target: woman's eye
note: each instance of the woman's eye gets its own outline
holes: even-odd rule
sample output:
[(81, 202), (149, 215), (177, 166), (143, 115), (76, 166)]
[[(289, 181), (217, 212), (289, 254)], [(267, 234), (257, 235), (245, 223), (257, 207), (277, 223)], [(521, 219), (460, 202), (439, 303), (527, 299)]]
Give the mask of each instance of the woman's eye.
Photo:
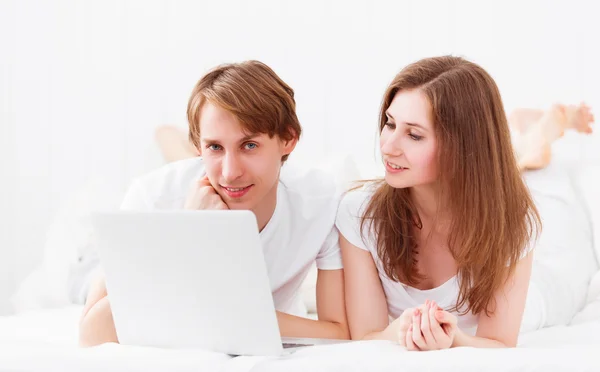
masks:
[(394, 130), (396, 128), (396, 124), (390, 122), (386, 122), (385, 125), (386, 126), (390, 129)]
[(412, 139), (416, 141), (419, 141), (424, 137), (411, 133), (409, 135)]

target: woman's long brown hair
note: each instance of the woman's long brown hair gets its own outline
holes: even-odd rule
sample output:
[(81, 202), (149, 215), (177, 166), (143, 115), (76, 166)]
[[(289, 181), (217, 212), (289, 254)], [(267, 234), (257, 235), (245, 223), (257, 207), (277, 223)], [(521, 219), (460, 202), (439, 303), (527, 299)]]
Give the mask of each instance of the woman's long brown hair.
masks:
[[(457, 264), (460, 290), (455, 311), (492, 314), (495, 308), (494, 296), (513, 272), (526, 247), (541, 228), (540, 218), (531, 196), (521, 177), (514, 154), (506, 115), (498, 88), (491, 76), (480, 66), (458, 57), (445, 56), (421, 60), (406, 67), (395, 77), (385, 94), (380, 113), (379, 132), (387, 121), (385, 113), (397, 93), (403, 90), (420, 89), (430, 102), (438, 146), (439, 198), (448, 209), (443, 212), (451, 217), (447, 244)], [(375, 233), (378, 253), (388, 278), (414, 286), (425, 276), (417, 270), (417, 229), (423, 228), (409, 189), (396, 189), (381, 181), (377, 185), (373, 196), (366, 207), (361, 223), (361, 232), (366, 224)]]

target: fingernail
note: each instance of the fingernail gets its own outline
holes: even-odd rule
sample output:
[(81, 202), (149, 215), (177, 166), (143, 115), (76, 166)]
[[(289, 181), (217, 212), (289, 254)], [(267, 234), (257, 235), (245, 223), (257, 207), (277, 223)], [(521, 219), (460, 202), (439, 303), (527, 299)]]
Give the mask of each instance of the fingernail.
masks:
[(434, 300), (431, 304), (432, 309), (433, 308), (437, 307), (437, 305), (435, 301)]
[(428, 307), (430, 302), (431, 301), (427, 300), (425, 302), (425, 306)]

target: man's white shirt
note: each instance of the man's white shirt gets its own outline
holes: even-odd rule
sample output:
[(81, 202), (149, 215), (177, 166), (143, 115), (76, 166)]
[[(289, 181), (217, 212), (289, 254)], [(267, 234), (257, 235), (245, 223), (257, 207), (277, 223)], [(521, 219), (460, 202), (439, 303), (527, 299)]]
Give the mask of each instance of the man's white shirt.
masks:
[[(335, 220), (339, 201), (339, 195), (332, 178), (317, 170), (302, 170), (284, 164), (281, 170), (277, 193), (277, 203), (272, 217), (259, 235), (263, 251), (276, 310), (303, 317), (306, 313), (299, 290), (314, 261), (320, 270), (336, 270), (342, 268), (342, 263)], [(142, 211), (182, 209), (192, 186), (206, 174), (202, 159), (198, 157), (168, 164), (152, 172), (134, 180), (121, 205), (121, 209)], [(203, 249), (202, 238), (198, 237), (198, 249)], [(243, 290), (242, 282), (239, 290)]]

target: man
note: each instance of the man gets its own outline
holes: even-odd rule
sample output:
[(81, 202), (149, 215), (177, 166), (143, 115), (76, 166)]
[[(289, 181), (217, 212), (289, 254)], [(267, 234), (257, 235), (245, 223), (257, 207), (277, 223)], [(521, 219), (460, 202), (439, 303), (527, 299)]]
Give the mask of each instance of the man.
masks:
[[(206, 74), (195, 86), (188, 104), (190, 139), (200, 156), (172, 163), (134, 181), (121, 207), (128, 210), (185, 209), (199, 210), (216, 209), (250, 209), (256, 216), (279, 324), (281, 336), (348, 339), (349, 335), (344, 304), (344, 280), (337, 231), (334, 224), (338, 201), (334, 183), (318, 172), (299, 173), (283, 167), (302, 133), (295, 111), (294, 91), (265, 64), (255, 61), (220, 66)], [(104, 279), (100, 277), (90, 287), (80, 324), (80, 343), (85, 347), (107, 342), (118, 342)], [(317, 292), (318, 320), (303, 319), (300, 287), (314, 261), (318, 267)], [(203, 249), (200, 236), (197, 249)]]

